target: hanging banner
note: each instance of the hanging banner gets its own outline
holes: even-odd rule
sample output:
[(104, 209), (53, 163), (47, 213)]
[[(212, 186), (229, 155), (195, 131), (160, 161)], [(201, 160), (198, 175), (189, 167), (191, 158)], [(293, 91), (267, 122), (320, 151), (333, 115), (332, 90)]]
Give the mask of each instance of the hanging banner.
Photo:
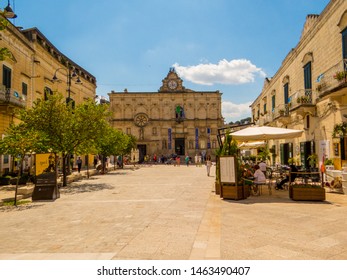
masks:
[(199, 130), (197, 127), (195, 130), (195, 149), (199, 149)]
[(211, 129), (209, 128), (207, 128), (207, 149), (211, 149), (211, 144), (210, 139)]
[(170, 127), (168, 130), (168, 149), (171, 150), (172, 148), (172, 131)]

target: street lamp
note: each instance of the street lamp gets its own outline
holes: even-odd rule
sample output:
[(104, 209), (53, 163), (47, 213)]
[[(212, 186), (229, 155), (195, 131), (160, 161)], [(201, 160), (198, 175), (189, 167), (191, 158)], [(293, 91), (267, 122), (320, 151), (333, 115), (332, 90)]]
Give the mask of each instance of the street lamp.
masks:
[(61, 69), (62, 70), (66, 71), (67, 75), (67, 88), (68, 96), (66, 99), (66, 103), (68, 104), (73, 101), (72, 106), (73, 108), (74, 106), (74, 101), (71, 97), (71, 82), (73, 78), (76, 78), (76, 84), (82, 84), (81, 80), (74, 69), (73, 72), (69, 66), (67, 69), (62, 67), (57, 69), (56, 70), (52, 79), (53, 81), (54, 82), (59, 80), (57, 77), (57, 71), (58, 73)]
[[(80, 79), (75, 70), (73, 70), (69, 67), (65, 68), (63, 67), (56, 69), (53, 77), (52, 80), (54, 82), (59, 80), (57, 76), (57, 74), (60, 70), (64, 70), (66, 72), (67, 76), (67, 88), (68, 96), (66, 99), (66, 104), (69, 105), (70, 105), (71, 102), (71, 107), (73, 110), (75, 106), (75, 102), (71, 97), (71, 82), (73, 78), (76, 78), (76, 84), (82, 84), (81, 80)], [(67, 162), (64, 164), (67, 164), (68, 169), (68, 173), (70, 173), (70, 155), (67, 155)]]
[(10, 18), (13, 19), (17, 17), (17, 16), (12, 9), (10, 5), (10, 0), (8, 0), (8, 4), (4, 9), (4, 15), (6, 18)]

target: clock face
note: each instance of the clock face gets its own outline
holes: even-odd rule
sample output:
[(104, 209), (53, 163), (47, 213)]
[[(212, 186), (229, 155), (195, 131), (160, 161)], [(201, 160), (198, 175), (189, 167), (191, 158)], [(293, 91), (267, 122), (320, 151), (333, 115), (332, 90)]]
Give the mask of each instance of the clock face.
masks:
[(136, 115), (134, 120), (136, 125), (142, 127), (144, 127), (148, 122), (148, 118), (146, 114), (142, 113), (141, 113), (137, 115)]
[(176, 89), (177, 87), (177, 82), (174, 80), (169, 80), (168, 83), (168, 87), (171, 89)]

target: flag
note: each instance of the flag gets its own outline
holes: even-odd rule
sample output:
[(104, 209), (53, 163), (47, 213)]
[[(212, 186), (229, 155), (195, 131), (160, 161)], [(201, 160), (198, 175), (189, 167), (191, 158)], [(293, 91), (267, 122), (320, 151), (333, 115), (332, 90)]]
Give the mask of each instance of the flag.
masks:
[(325, 155), (323, 152), (322, 163), (320, 169), (322, 173), (325, 173), (326, 170), (324, 162), (325, 162)]

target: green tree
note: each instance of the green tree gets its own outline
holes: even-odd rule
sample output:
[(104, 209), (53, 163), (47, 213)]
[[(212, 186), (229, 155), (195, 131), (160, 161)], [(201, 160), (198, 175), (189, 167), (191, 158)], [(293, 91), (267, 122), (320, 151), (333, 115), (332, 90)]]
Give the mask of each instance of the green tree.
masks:
[(268, 145), (266, 145), (266, 146), (259, 149), (258, 155), (258, 159), (262, 161), (265, 161), (270, 159), (270, 151), (268, 147)]
[(130, 135), (125, 134), (120, 131), (115, 129), (109, 126), (104, 129), (102, 137), (98, 138), (97, 144), (96, 145), (98, 153), (102, 156), (102, 171), (105, 172), (105, 158), (112, 155), (116, 156), (119, 155), (123, 156), (125, 154), (130, 153), (131, 149), (135, 147), (136, 141), (135, 137)]
[[(12, 54), (7, 48), (3, 47), (4, 48), (0, 48), (0, 61), (2, 61), (6, 59), (7, 58), (11, 58), (13, 56)], [(7, 25), (8, 25), (8, 21), (3, 17), (4, 13), (2, 12), (0, 12), (0, 32), (6, 29)]]
[(61, 153), (63, 165), (63, 186), (67, 186), (67, 168), (70, 155), (77, 153), (87, 153), (95, 149), (96, 141), (103, 133), (104, 129), (108, 126), (108, 118), (109, 114), (108, 107), (104, 105), (98, 105), (93, 101), (87, 101), (72, 108), (72, 106), (67, 106), (63, 97), (61, 94), (56, 93), (49, 96), (47, 101), (37, 100), (31, 109), (20, 111), (20, 119), (28, 126), (46, 135), (46, 150), (56, 154), (56, 164), (58, 160), (57, 155)]
[(40, 152), (46, 148), (44, 144), (45, 140), (45, 135), (26, 126), (26, 125), (22, 123), (18, 125), (12, 124), (6, 131), (6, 135), (0, 142), (0, 154), (7, 154), (13, 156), (18, 163), (19, 171), (17, 175), (17, 179), (15, 191), (14, 204), (16, 207), (17, 203), (17, 195), (19, 180), (21, 176), (22, 166), (25, 155), (30, 154), (34, 152)]

